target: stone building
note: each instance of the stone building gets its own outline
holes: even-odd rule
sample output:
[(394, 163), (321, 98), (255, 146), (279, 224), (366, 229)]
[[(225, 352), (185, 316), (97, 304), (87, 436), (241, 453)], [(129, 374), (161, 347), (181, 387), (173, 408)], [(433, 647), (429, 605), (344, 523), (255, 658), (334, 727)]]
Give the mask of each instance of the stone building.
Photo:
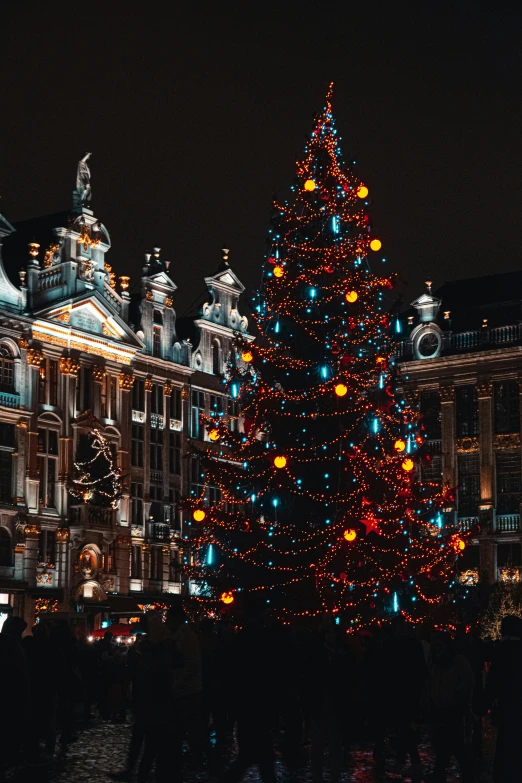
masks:
[(520, 524), (521, 480), (522, 306), (522, 272), (514, 272), (446, 283), (434, 294), (428, 282), (426, 292), (413, 302), (411, 310), (396, 320), (397, 352), (404, 392), (418, 403), (428, 438), (428, 455), (419, 468), (425, 478), (456, 488), (455, 506), (448, 509), (463, 530), (471, 530), (471, 540), (460, 562), (460, 580), (465, 584), (474, 584), (481, 577), (491, 583), (502, 581), (519, 581), (522, 562)]
[[(0, 361), (0, 621), (11, 612), (24, 616), (30, 624), (40, 611), (79, 612), (101, 616), (136, 613), (139, 605), (165, 601), (184, 590), (180, 568), (185, 524), (178, 506), (180, 498), (200, 488), (198, 461), (189, 456), (189, 440), (202, 446), (207, 437), (199, 416), (214, 409), (237, 427), (237, 413), (227, 397), (221, 376), (236, 332), (247, 335), (247, 320), (238, 313), (238, 299), (244, 288), (228, 265), (227, 250), (216, 273), (205, 278), (209, 296), (198, 317), (177, 323), (175, 310), (176, 288), (159, 248), (147, 254), (135, 295), (129, 293), (130, 277), (116, 276), (108, 262), (111, 245), (108, 231), (90, 208), (90, 174), (87, 155), (80, 163), (71, 211), (12, 225), (0, 215)], [(88, 496), (78, 501), (70, 492), (79, 451), (96, 429), (107, 440), (123, 478), (122, 496), (116, 507), (94, 504)]]

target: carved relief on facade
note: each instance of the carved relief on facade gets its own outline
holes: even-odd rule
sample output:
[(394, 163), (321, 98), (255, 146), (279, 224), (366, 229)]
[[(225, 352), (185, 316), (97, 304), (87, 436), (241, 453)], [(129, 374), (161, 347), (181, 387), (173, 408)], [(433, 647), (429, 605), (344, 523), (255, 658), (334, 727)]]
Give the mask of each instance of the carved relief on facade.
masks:
[(488, 380), (479, 382), (476, 386), (477, 394), (477, 398), (488, 398), (492, 396), (493, 384), (491, 380)]
[(479, 439), (476, 437), (465, 437), (456, 440), (456, 449), (458, 453), (470, 453), (479, 451)]
[(516, 449), (520, 448), (520, 433), (512, 433), (510, 434), (505, 434), (495, 435), (494, 440), (494, 446), (495, 450), (499, 450)]
[(71, 357), (61, 357), (59, 361), (60, 371), (63, 375), (77, 376), (80, 370), (80, 362), (75, 359)]
[(119, 373), (119, 386), (122, 391), (131, 391), (134, 385), (134, 376), (128, 373)]
[(449, 403), (454, 401), (454, 385), (445, 385), (439, 387), (439, 391), (441, 403)]
[(153, 383), (152, 378), (148, 377), (145, 380), (144, 385), (145, 391), (147, 391), (151, 392), (153, 387)]
[(27, 348), (27, 361), (28, 365), (33, 366), (39, 367), (43, 361), (44, 357), (42, 351), (36, 348)]
[(102, 384), (105, 379), (106, 375), (106, 371), (104, 366), (99, 364), (95, 364), (92, 368), (92, 376), (94, 381)]

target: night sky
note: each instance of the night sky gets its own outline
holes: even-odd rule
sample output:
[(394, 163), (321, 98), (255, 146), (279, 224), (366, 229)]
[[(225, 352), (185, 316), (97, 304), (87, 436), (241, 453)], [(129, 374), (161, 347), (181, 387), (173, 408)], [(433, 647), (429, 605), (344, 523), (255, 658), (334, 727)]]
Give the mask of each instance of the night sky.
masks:
[(519, 2), (330, 2), (326, 0), (263, 2), (96, 2), (3, 2), (1, 28), (0, 210), (11, 222), (68, 208), (78, 160), (86, 149), (92, 152), (92, 208), (112, 236), (110, 259), (117, 274), (138, 275), (144, 253), (159, 245), (178, 289), (175, 305), (179, 317), (204, 289), (203, 277), (218, 268), (223, 244), (231, 249), (230, 264), (249, 289), (259, 281), (273, 196), (285, 194), (294, 177), (294, 160), (302, 151), (315, 111), (322, 109), (328, 82), (335, 81), (334, 108), (347, 162), (357, 160), (357, 172), (371, 190), (373, 223), (383, 242), (383, 253), (405, 283), (405, 304), (421, 291), (422, 281), (431, 276), (434, 282), (521, 268), (522, 184), (521, 11)]

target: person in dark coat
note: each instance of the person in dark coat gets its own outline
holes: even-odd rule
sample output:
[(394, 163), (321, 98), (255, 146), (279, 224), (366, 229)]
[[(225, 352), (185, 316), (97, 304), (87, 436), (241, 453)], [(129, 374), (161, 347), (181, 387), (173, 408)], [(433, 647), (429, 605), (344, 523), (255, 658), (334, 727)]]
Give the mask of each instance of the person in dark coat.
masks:
[[(45, 755), (50, 759), (54, 754), (56, 742), (58, 698), (58, 684), (62, 674), (64, 661), (52, 646), (50, 640), (50, 626), (43, 621), (33, 627), (31, 636), (24, 636), (22, 643), (28, 665), (30, 684), (31, 708), (31, 721), (28, 733), (28, 748), (30, 759), (38, 760), (40, 753), (40, 739), (45, 741)], [(42, 722), (39, 712), (43, 704), (46, 709), (46, 720)]]
[(223, 783), (238, 783), (250, 767), (257, 765), (263, 783), (276, 783), (272, 735), (272, 725), (276, 709), (279, 686), (278, 650), (273, 642), (273, 634), (263, 619), (256, 606), (252, 606), (243, 627), (238, 633), (231, 651), (232, 693), (233, 710), (236, 717), (239, 754), (223, 777)]
[(425, 693), (425, 702), (433, 729), (433, 739), (435, 751), (435, 764), (430, 783), (445, 783), (447, 767), (452, 756), (456, 758), (459, 764), (462, 783), (474, 783), (474, 777), (472, 747), (472, 707), (474, 676), (472, 669), (464, 656), (456, 652), (451, 639), (448, 634), (440, 632), (433, 635), (431, 646), (431, 662), (430, 674)]
[(20, 643), (22, 633), (27, 628), (27, 623), (21, 617), (10, 617), (5, 620), (0, 636), (0, 667), (4, 675), (2, 687), (2, 704), (9, 705), (9, 709), (0, 708), (0, 736), (2, 737), (3, 747), (0, 757), (0, 783), (4, 782), (6, 769), (17, 761), (22, 747), (22, 739), (29, 723), (31, 718), (29, 680), (29, 674), (25, 656)]
[(486, 706), (490, 708), (497, 727), (497, 734), (494, 764), (494, 783), (520, 783), (522, 779), (522, 620), (510, 614), (502, 619), (501, 628), (501, 639), (497, 646), (490, 666), (486, 684), (485, 697)]

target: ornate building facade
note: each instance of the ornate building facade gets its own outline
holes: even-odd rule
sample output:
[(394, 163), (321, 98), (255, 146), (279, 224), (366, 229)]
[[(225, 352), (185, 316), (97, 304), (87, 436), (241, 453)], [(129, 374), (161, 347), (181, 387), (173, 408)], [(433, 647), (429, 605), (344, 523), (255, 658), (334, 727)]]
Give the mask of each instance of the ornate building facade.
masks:
[(428, 455), (419, 466), (424, 478), (455, 488), (455, 504), (447, 510), (462, 529), (471, 531), (470, 543), (460, 562), (460, 582), (475, 585), (481, 578), (491, 584), (500, 581), (519, 581), (521, 572), (521, 477), (522, 311), (522, 273), (516, 272), (446, 283), (434, 295), (428, 282), (426, 292), (413, 302), (411, 310), (395, 322), (403, 390), (419, 405), (428, 440)]
[[(178, 506), (181, 497), (201, 488), (198, 463), (191, 455), (190, 442), (203, 447), (207, 438), (199, 416), (216, 409), (233, 427), (238, 425), (234, 404), (225, 394), (222, 376), (236, 332), (247, 335), (247, 320), (238, 312), (238, 299), (244, 288), (229, 266), (227, 250), (216, 273), (205, 278), (210, 298), (196, 318), (177, 322), (175, 310), (176, 288), (158, 248), (146, 256), (136, 294), (129, 293), (129, 276), (116, 277), (108, 261), (111, 244), (108, 231), (90, 209), (90, 174), (87, 155), (79, 164), (72, 211), (17, 224), (16, 228), (0, 216), (0, 368), (0, 619), (13, 611), (32, 623), (40, 611), (126, 614), (144, 605), (183, 592), (181, 569), (185, 521)], [(77, 456), (95, 429), (107, 440), (122, 476), (122, 493), (116, 508), (71, 496)]]

